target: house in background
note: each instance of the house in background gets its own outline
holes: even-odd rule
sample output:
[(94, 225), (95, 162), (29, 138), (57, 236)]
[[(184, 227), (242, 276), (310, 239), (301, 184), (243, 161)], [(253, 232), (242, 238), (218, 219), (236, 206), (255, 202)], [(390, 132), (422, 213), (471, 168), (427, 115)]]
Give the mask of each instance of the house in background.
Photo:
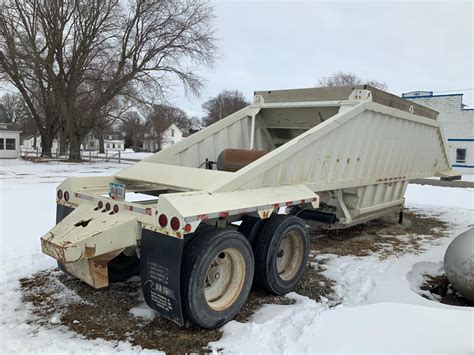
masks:
[[(103, 134), (104, 144), (104, 151), (125, 151), (125, 142), (122, 133), (114, 131), (110, 131)], [(86, 137), (82, 145), (82, 149), (86, 151), (99, 151), (99, 139), (95, 132), (90, 132)]]
[(0, 158), (18, 158), (20, 155), (20, 135), (21, 131), (19, 129), (16, 125), (12, 124), (6, 110), (3, 105), (0, 105)]
[[(37, 135), (32, 135), (28, 136), (23, 139), (22, 149), (26, 151), (33, 151), (37, 150), (41, 151), (41, 135), (39, 134), (35, 134)], [(51, 152), (54, 153), (58, 151), (59, 149), (59, 140), (55, 138), (54, 137), (52, 144)]]
[(149, 131), (149, 132), (144, 135), (143, 144), (143, 150), (147, 151), (154, 152), (164, 149), (180, 141), (189, 135), (183, 132), (176, 124), (163, 121), (159, 121), (154, 124)]
[(454, 168), (462, 174), (474, 174), (474, 109), (465, 107), (462, 102), (463, 93), (453, 94), (435, 95), (430, 91), (416, 91), (402, 94), (403, 98), (417, 103), (430, 108), (439, 112), (439, 119), (443, 129), (445, 137), (448, 142), (450, 158)]

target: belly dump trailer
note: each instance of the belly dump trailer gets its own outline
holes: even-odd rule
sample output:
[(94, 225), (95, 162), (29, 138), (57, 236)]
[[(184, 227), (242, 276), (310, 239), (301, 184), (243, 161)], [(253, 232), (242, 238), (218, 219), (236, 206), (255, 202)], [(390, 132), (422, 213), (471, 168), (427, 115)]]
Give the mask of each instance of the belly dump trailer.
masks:
[[(404, 194), (409, 180), (424, 177), (454, 175), (448, 158), (446, 142), (435, 111), (368, 86), (256, 91), (252, 104), (181, 141), (111, 176), (67, 178), (57, 189), (57, 224), (41, 238), (43, 252), (57, 259), (61, 268), (95, 288), (100, 288), (140, 273), (144, 297), (148, 305), (163, 316), (182, 326), (186, 320), (205, 328), (216, 328), (232, 319), (242, 307), (253, 284), (274, 294), (285, 294), (295, 289), (305, 270), (308, 252), (308, 231), (302, 218), (311, 220), (322, 228), (343, 228), (402, 210), (404, 203)], [(290, 214), (277, 214), (285, 206)], [(235, 221), (243, 221), (238, 228)]]

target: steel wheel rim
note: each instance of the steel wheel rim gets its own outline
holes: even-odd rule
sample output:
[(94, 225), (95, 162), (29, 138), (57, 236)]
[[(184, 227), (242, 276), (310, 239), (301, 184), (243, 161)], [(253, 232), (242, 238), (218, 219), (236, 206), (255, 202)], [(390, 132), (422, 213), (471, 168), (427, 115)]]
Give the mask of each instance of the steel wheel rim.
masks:
[(206, 274), (204, 292), (206, 301), (210, 308), (216, 311), (221, 311), (228, 308), (233, 304), (240, 294), (245, 280), (245, 261), (241, 253), (236, 248), (229, 248), (220, 252), (211, 262)]
[(290, 231), (283, 236), (283, 237), (280, 241), (277, 251), (276, 265), (278, 274), (281, 279), (285, 281), (288, 281), (294, 278), (300, 269), (304, 254), (304, 242), (302, 236), (296, 231)]

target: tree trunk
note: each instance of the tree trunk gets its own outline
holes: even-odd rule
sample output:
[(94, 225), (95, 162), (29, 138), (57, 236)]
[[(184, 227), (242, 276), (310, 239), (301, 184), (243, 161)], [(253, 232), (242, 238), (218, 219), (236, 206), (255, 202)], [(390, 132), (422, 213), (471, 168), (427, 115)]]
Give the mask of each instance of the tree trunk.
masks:
[(65, 128), (61, 128), (59, 135), (59, 153), (60, 155), (64, 155), (66, 154), (67, 146), (67, 133)]
[(138, 152), (139, 150), (139, 143), (137, 138), (134, 138), (132, 141), (133, 150), (134, 152)]
[(97, 131), (98, 138), (99, 142), (99, 153), (105, 153), (105, 149), (103, 133), (103, 128), (99, 127), (98, 127), (96, 131)]
[(41, 136), (41, 157), (48, 158), (52, 158), (51, 150), (52, 150), (53, 135), (45, 134), (47, 133), (42, 133)]
[(75, 134), (70, 134), (69, 139), (69, 161), (80, 161), (81, 159), (81, 144), (84, 138), (80, 136), (78, 132), (75, 132)]

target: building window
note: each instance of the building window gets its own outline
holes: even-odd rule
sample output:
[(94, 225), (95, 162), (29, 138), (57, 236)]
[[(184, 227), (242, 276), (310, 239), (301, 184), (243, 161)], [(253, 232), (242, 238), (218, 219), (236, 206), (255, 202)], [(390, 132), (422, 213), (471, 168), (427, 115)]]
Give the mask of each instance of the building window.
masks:
[(115, 149), (115, 143), (113, 143), (112, 146), (113, 149)]
[(6, 141), (6, 150), (16, 150), (16, 140), (12, 138), (7, 138)]
[(466, 149), (456, 149), (456, 163), (466, 163)]
[(94, 142), (92, 141), (90, 141), (90, 147), (93, 148), (94, 146)]
[(0, 138), (0, 150), (4, 150), (4, 139), (2, 138)]
[(171, 129), (171, 137), (174, 137), (175, 131), (174, 129)]
[(108, 142), (107, 146), (108, 150), (110, 148), (110, 144)]

